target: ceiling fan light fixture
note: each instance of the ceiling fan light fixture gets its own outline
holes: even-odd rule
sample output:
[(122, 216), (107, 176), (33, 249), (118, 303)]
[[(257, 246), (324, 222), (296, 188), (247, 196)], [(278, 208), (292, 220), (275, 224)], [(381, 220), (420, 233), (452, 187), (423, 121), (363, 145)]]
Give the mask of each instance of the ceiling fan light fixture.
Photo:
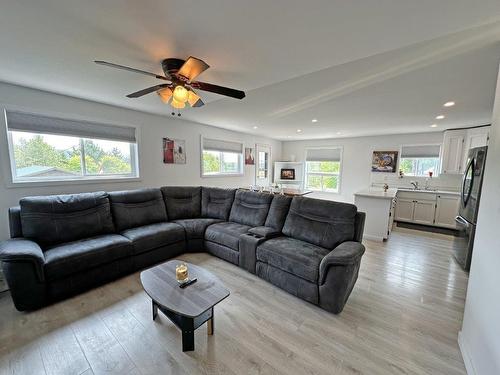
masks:
[(177, 102), (184, 103), (188, 100), (188, 90), (184, 87), (179, 85), (177, 86), (176, 86), (173, 92), (173, 100), (174, 98)]
[(171, 105), (172, 107), (177, 109), (181, 109), (185, 107), (185, 103), (177, 100), (176, 101), (175, 94), (174, 92), (174, 97), (172, 98)]
[(197, 94), (190, 90), (188, 92), (188, 96), (187, 100), (191, 107), (192, 107), (197, 103), (200, 98)]
[(168, 104), (170, 99), (172, 96), (172, 90), (169, 88), (163, 88), (165, 89), (158, 90), (157, 93), (163, 103)]

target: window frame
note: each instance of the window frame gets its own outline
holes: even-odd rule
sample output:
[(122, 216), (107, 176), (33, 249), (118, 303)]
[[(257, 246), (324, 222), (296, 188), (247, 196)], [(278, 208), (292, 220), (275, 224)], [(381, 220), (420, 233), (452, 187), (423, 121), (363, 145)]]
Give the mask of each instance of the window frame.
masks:
[[(404, 159), (420, 159), (431, 158), (429, 157), (403, 157), (403, 151), (404, 147), (411, 147), (434, 146), (439, 146), (440, 151), (437, 157), (437, 171), (433, 173), (433, 177), (439, 177), (441, 174), (441, 164), (443, 152), (443, 147), (442, 143), (421, 143), (417, 144), (401, 144), (399, 155), (400, 155), (398, 162), (398, 166), (397, 171), (401, 170), (401, 164)], [(423, 178), (428, 177), (428, 175), (411, 175), (405, 174), (406, 177), (410, 177)]]
[[(333, 194), (340, 195), (342, 188), (343, 160), (343, 146), (331, 145), (332, 146), (308, 147), (305, 148), (305, 155), (304, 159), (305, 163), (304, 168), (304, 180), (303, 182), (305, 190), (309, 190), (316, 193), (327, 194)], [(338, 173), (332, 172), (309, 172), (308, 167), (308, 163), (313, 161), (307, 161), (308, 150), (322, 150), (324, 149), (329, 150), (336, 149), (340, 149), (339, 171)], [(337, 191), (325, 190), (323, 188), (323, 177), (337, 176), (338, 180), (337, 186), (338, 186)], [(308, 187), (308, 179), (309, 175), (322, 176), (322, 189), (316, 189)]]
[(219, 152), (221, 163), (220, 162), (219, 172), (215, 173), (205, 173), (204, 168), (204, 138), (223, 141), (225, 140), (219, 138), (213, 137), (204, 137), (203, 134), (200, 138), (200, 178), (235, 177), (240, 177), (244, 176), (244, 143), (239, 140), (229, 139), (225, 139), (226, 141), (231, 142), (237, 143), (241, 145), (241, 150), (237, 153), (232, 153), (237, 155), (238, 155), (238, 172), (222, 172), (222, 168), (223, 154), (226, 153), (231, 153), (231, 152), (218, 151), (214, 150), (205, 150), (208, 151), (215, 152)]
[[(7, 146), (7, 151), (8, 165), (2, 164), (9, 177), (5, 182), (7, 188), (35, 187), (67, 185), (122, 182), (141, 181), (140, 172), (139, 154), (140, 132), (138, 127), (128, 124), (114, 124), (100, 119), (71, 115), (64, 113), (35, 111), (21, 107), (8, 105), (2, 105), (4, 125), (2, 129), (5, 135)], [(124, 126), (134, 128), (136, 133), (136, 143), (129, 143), (130, 147), (130, 157), (131, 173), (123, 174), (90, 175), (72, 176), (51, 176), (29, 179), (31, 178), (18, 178), (16, 172), (16, 167), (12, 131), (8, 129), (7, 115), (7, 111), (19, 111), (34, 115), (71, 119), (77, 121), (84, 121), (101, 122), (106, 125), (111, 126)], [(84, 139), (92, 139), (68, 134), (61, 134), (51, 133), (51, 135), (56, 135), (74, 137), (80, 141), (80, 147)], [(82, 151), (80, 156), (82, 160), (82, 175), (85, 171), (84, 156)], [(111, 139), (105, 139), (108, 141), (114, 141)], [(38, 133), (44, 135), (47, 133)], [(32, 134), (32, 132), (26, 132)]]

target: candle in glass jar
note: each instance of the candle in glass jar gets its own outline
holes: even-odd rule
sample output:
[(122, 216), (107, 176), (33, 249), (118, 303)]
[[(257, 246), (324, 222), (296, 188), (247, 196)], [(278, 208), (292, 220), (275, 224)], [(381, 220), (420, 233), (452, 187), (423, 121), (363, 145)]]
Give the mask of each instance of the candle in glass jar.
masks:
[(178, 282), (184, 282), (187, 280), (188, 276), (188, 268), (186, 264), (184, 263), (183, 263), (176, 266), (176, 278)]

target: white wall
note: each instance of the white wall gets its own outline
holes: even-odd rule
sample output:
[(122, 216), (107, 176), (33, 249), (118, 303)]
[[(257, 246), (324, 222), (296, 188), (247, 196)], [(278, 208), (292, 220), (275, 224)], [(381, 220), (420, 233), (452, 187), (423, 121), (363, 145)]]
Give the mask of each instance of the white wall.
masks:
[(497, 86), (492, 128), (490, 132), (490, 138), (484, 179), (471, 267), (462, 330), (459, 336), (459, 341), (465, 363), (469, 373), (483, 375), (500, 374), (500, 241), (498, 233), (500, 226), (500, 175), (498, 167), (500, 162), (500, 79)]
[[(128, 182), (99, 183), (15, 188), (9, 186), (10, 174), (5, 123), (5, 119), (0, 115), (0, 240), (8, 238), (7, 208), (18, 204), (19, 198), (30, 195), (41, 195), (103, 190), (107, 191), (145, 187), (159, 187), (163, 185), (207, 185), (229, 187), (248, 186), (254, 183), (255, 166), (245, 166), (245, 175), (241, 177), (221, 177), (200, 178), (200, 135), (244, 142), (246, 147), (255, 147), (255, 143), (270, 144), (272, 148), (272, 157), (277, 161), (281, 155), (281, 142), (247, 134), (239, 133), (172, 118), (167, 107), (165, 107), (166, 116), (159, 116), (50, 93), (12, 85), (0, 83), (0, 110), (5, 106), (18, 106), (29, 111), (55, 113), (68, 117), (85, 118), (110, 123), (138, 126), (140, 137), (139, 141), (140, 181)], [(162, 161), (162, 137), (186, 139), (187, 165), (165, 165)]]
[[(304, 161), (307, 147), (331, 146), (341, 146), (343, 149), (341, 179), (341, 189), (339, 194), (325, 193), (315, 193), (311, 195), (315, 197), (350, 202), (354, 201), (353, 193), (373, 185), (379, 185), (386, 182), (392, 187), (410, 186), (409, 181), (414, 180), (420, 180), (421, 185), (426, 178), (406, 177), (402, 179), (397, 178), (398, 173), (371, 173), (372, 152), (377, 150), (381, 151), (396, 150), (400, 151), (401, 145), (418, 144), (440, 144), (443, 140), (443, 132), (431, 132), (427, 133), (360, 137), (352, 138), (343, 138), (307, 141), (291, 141), (283, 142), (283, 150), (282, 155), (285, 160), (290, 159), (290, 155), (295, 155), (297, 161)], [(450, 190), (459, 190), (461, 176), (450, 176), (446, 175), (431, 179), (430, 185)]]

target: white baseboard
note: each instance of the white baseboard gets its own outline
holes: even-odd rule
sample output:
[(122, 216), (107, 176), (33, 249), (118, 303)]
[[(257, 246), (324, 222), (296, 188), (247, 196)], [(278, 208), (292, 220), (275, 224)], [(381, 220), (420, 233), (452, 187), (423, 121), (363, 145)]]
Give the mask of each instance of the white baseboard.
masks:
[(384, 240), (384, 238), (383, 237), (366, 234), (363, 234), (363, 239), (371, 240), (372, 241), (383, 242)]
[(469, 350), (461, 330), (460, 332), (459, 330), (458, 338), (458, 342), (459, 346), (462, 356), (466, 370), (468, 375), (476, 375), (476, 372), (473, 365)]

